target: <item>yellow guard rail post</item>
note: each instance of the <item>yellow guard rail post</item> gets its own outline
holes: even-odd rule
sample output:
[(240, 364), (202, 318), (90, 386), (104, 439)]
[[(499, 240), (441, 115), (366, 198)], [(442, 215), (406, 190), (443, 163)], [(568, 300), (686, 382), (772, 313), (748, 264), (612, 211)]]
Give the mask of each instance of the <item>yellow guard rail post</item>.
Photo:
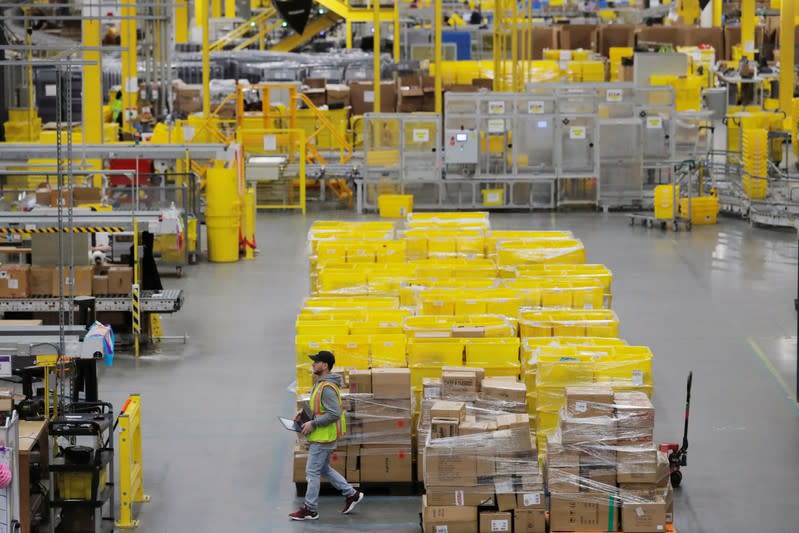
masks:
[(120, 503), (119, 520), (116, 521), (115, 526), (122, 529), (131, 529), (139, 527), (140, 521), (133, 518), (133, 504), (150, 502), (150, 497), (144, 494), (141, 434), (141, 404), (140, 395), (134, 394), (129, 396), (122, 409), (118, 419), (119, 429), (118, 443), (120, 470)]

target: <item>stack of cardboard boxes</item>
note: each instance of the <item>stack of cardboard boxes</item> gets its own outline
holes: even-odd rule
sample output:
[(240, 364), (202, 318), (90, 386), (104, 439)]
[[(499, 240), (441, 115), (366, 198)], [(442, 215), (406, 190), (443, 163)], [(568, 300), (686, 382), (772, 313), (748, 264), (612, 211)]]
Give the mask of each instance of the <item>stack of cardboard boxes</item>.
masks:
[(543, 477), (539, 470), (531, 432), (531, 423), (526, 411), (524, 385), (511, 378), (483, 378), (484, 372), (481, 368), (444, 367), (440, 381), (426, 380), (418, 431), (425, 493), (423, 500), (423, 519), (425, 531), (443, 531), (465, 533), (512, 531), (519, 533), (543, 533), (546, 527)]
[(550, 527), (552, 531), (617, 531), (619, 527), (626, 532), (663, 532), (673, 513), (668, 458), (653, 445), (654, 409), (646, 394), (638, 392), (615, 392), (609, 387), (599, 385), (588, 387), (566, 387), (566, 404), (561, 411), (558, 431), (547, 440), (546, 465), (547, 483), (550, 494)]
[[(130, 295), (133, 278), (132, 267), (120, 266), (106, 266), (101, 268), (89, 266), (74, 266), (72, 270), (71, 284), (68, 268), (64, 268), (62, 274), (64, 278), (63, 291), (64, 295), (85, 296)], [(28, 265), (6, 264), (0, 266), (0, 298), (54, 297), (58, 295), (60, 284), (58, 267), (54, 265)]]
[[(347, 421), (347, 434), (338, 443), (338, 448), (331, 458), (331, 465), (338, 470), (352, 483), (377, 483), (398, 482), (405, 483), (413, 481), (412, 427), (413, 408), (411, 396), (410, 373), (407, 368), (376, 368), (369, 370), (349, 370), (349, 393), (345, 388), (342, 395)], [(305, 465), (307, 458), (306, 444), (303, 440), (296, 445), (294, 453), (294, 482), (305, 482)], [(299, 401), (307, 402), (307, 396)]]

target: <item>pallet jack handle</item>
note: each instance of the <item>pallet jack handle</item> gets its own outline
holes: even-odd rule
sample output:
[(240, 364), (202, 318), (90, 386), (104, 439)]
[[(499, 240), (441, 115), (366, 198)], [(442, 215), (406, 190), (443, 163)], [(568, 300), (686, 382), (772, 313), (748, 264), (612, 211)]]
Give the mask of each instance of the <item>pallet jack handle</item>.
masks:
[(687, 439), (690, 410), (691, 391), (692, 383), (692, 370), (689, 374), (687, 384), (687, 392), (685, 409), (684, 432), (682, 446), (678, 453), (682, 466), (685, 466), (686, 460), (686, 455), (688, 447), (688, 439)]

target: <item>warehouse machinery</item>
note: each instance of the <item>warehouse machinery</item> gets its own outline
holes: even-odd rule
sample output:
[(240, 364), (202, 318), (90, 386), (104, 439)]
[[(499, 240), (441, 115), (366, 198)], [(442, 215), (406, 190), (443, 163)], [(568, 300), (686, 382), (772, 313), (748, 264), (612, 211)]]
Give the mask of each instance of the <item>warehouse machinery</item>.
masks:
[(687, 439), (690, 410), (690, 406), (692, 382), (692, 372), (689, 372), (684, 416), (684, 433), (681, 445), (676, 443), (661, 443), (659, 446), (660, 451), (668, 454), (671, 482), (674, 487), (679, 487), (682, 480), (682, 474), (681, 467), (687, 466), (688, 439)]

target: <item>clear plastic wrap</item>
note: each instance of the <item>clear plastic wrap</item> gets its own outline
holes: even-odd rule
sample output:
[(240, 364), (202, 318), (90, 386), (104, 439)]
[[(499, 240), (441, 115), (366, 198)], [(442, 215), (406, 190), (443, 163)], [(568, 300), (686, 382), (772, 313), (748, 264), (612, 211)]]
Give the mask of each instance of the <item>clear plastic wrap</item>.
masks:
[(668, 457), (656, 448), (652, 440), (654, 421), (654, 408), (646, 395), (639, 392), (619, 392), (606, 385), (566, 387), (564, 404), (559, 412), (557, 428), (546, 440), (546, 450), (540, 450), (545, 457), (547, 488), (551, 494), (550, 507), (551, 528), (566, 531), (601, 525), (614, 532), (621, 525), (624, 531), (665, 531), (672, 514)]
[(495, 257), (497, 252), (497, 244), (501, 242), (510, 241), (526, 242), (555, 240), (574, 239), (574, 234), (570, 231), (523, 230), (492, 230), (486, 234), (486, 257)]
[(405, 224), (406, 229), (424, 228), (429, 229), (441, 228), (460, 229), (467, 229), (471, 228), (485, 230), (490, 230), (489, 212), (414, 212), (408, 214)]
[(522, 338), (529, 337), (539, 337), (580, 336), (617, 338), (619, 334), (619, 319), (613, 310), (595, 310), (591, 311), (561, 310), (521, 309), (519, 316), (520, 335)]
[(499, 315), (482, 314), (484, 315), (452, 316), (418, 315), (404, 318), (404, 329), (409, 338), (431, 338), (436, 337), (440, 338), (481, 337), (511, 337), (516, 336), (517, 329), (515, 321)]
[(407, 256), (409, 260), (440, 259), (460, 258), (477, 259), (485, 257), (485, 239), (484, 230), (479, 228), (415, 228), (402, 231), (402, 237), (407, 244)]
[(496, 246), (497, 251), (496, 258), (498, 267), (516, 267), (524, 265), (543, 263), (574, 264), (581, 264), (586, 262), (585, 247), (579, 239), (563, 239), (561, 240), (522, 241), (499, 241)]
[(416, 275), (420, 277), (425, 277), (441, 279), (450, 278), (496, 278), (498, 273), (496, 264), (493, 260), (482, 258), (471, 258), (458, 257), (456, 258), (417, 260), (409, 263), (416, 266)]
[(559, 308), (581, 310), (603, 309), (607, 304), (603, 285), (599, 280), (588, 278), (546, 277), (530, 278), (503, 279), (501, 285), (515, 291), (520, 299), (522, 307), (545, 308)]

